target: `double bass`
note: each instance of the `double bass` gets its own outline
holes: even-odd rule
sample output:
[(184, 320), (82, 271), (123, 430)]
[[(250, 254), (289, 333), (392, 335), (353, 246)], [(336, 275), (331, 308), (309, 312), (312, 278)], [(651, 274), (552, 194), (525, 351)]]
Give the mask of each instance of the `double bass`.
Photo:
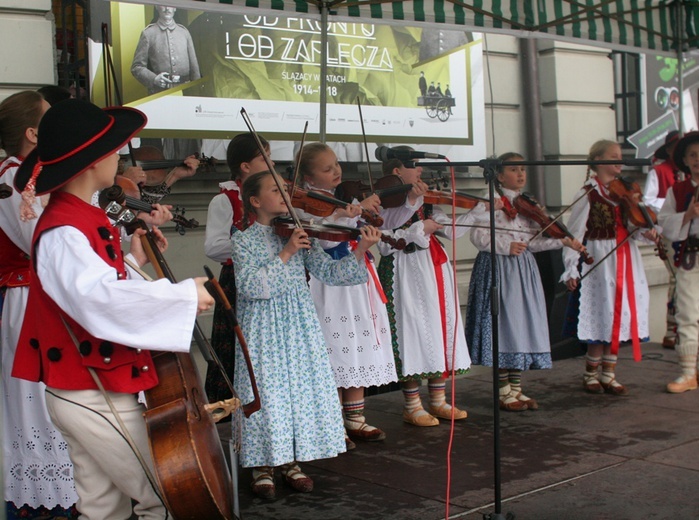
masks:
[[(154, 366), (158, 374), (159, 385), (144, 392), (148, 411), (144, 413), (156, 478), (158, 482), (161, 496), (167, 509), (176, 520), (191, 519), (232, 520), (236, 518), (232, 502), (232, 483), (220, 440), (215, 424), (215, 416), (223, 417), (228, 414), (219, 412), (221, 408), (227, 408), (229, 412), (240, 405), (236, 398), (210, 405), (193, 362), (189, 354), (162, 351), (152, 353)], [(174, 277), (158, 248), (151, 231), (147, 231), (141, 238), (144, 248), (159, 278), (167, 278), (174, 283)], [(255, 400), (243, 406), (243, 411), (247, 417), (261, 407), (253, 372), (249, 371)]]
[[(214, 420), (214, 415), (220, 407), (228, 407), (229, 411), (236, 405), (237, 397), (213, 405), (209, 405), (197, 371), (189, 353), (153, 352), (153, 363), (159, 379), (159, 384), (145, 393), (148, 410), (144, 413), (156, 478), (163, 504), (176, 520), (190, 519), (231, 520), (237, 518), (232, 498), (234, 493), (232, 482)], [(174, 277), (158, 248), (152, 232), (148, 230), (141, 238), (145, 251), (159, 277), (167, 277), (174, 283)], [(117, 78), (110, 52), (107, 25), (102, 23), (103, 49), (106, 64), (112, 78)], [(255, 383), (252, 376), (251, 381), (256, 399), (242, 408), (245, 413), (253, 413), (260, 405)], [(122, 100), (115, 80), (115, 90), (120, 106)], [(199, 337), (195, 326), (195, 339)], [(209, 354), (216, 355), (210, 347)], [(141, 221), (138, 225), (146, 227)]]

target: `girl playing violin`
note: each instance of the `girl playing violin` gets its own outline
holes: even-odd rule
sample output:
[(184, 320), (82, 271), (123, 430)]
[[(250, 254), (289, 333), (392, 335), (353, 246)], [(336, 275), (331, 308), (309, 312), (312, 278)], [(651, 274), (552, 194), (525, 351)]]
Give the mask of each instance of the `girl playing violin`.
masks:
[[(628, 395), (628, 389), (616, 380), (615, 371), (619, 342), (632, 340), (635, 356), (640, 360), (640, 342), (649, 340), (649, 291), (637, 241), (642, 239), (637, 228), (630, 224), (619, 203), (612, 199), (608, 186), (621, 172), (621, 164), (591, 165), (588, 169), (588, 179), (582, 189), (575, 195), (574, 200), (583, 197), (571, 210), (568, 228), (574, 236), (583, 236), (588, 251), (596, 260), (596, 264), (579, 266), (579, 252), (565, 248), (563, 256), (565, 270), (561, 278), (571, 292), (579, 289), (579, 310), (575, 311), (573, 299), (569, 303), (569, 312), (577, 313), (577, 338), (587, 344), (586, 365), (583, 377), (583, 388), (589, 393), (597, 394), (606, 393), (619, 396)], [(593, 144), (588, 155), (588, 161), (622, 160), (621, 146), (614, 141), (600, 140)], [(648, 230), (642, 236), (654, 241), (657, 235), (654, 230)], [(592, 269), (595, 269), (580, 284), (579, 279)], [(603, 257), (614, 250), (608, 258)]]
[[(205, 240), (205, 252), (208, 257), (222, 264), (219, 282), (231, 305), (235, 307), (236, 298), (234, 268), (231, 257), (231, 235), (245, 227), (243, 219), (243, 205), (241, 195), (243, 182), (251, 175), (268, 169), (251, 132), (238, 135), (231, 140), (227, 148), (227, 164), (232, 175), (229, 180), (219, 184), (220, 193), (213, 198), (208, 207)], [(226, 317), (224, 308), (217, 304), (214, 311), (211, 343), (228, 375), (233, 375), (235, 334)], [(230, 391), (219, 369), (213, 367), (207, 371), (206, 390), (210, 402), (216, 402), (230, 397)], [(258, 136), (268, 154), (270, 144), (262, 137)]]
[[(392, 353), (390, 330), (384, 295), (371, 254), (367, 252), (364, 259), (370, 275), (366, 284), (340, 287), (330, 286), (311, 276), (310, 282), (311, 292), (320, 320), (343, 409), (348, 449), (356, 447), (351, 440), (378, 441), (385, 439), (385, 433), (380, 429), (368, 424), (364, 416), (364, 387), (384, 385), (397, 380), (395, 364)], [(302, 148), (299, 167), (306, 189), (320, 191), (332, 196), (342, 180), (342, 170), (333, 150), (323, 143), (311, 143)], [(361, 202), (335, 211), (328, 221), (353, 227), (357, 226), (362, 207), (379, 213), (385, 222), (403, 222), (416, 210), (409, 205), (417, 199), (417, 187), (401, 208), (384, 209), (379, 206), (379, 197), (372, 195)], [(357, 244), (350, 242), (337, 242), (321, 241), (321, 246), (336, 259), (349, 254)]]
[(679, 340), (675, 348), (679, 356), (679, 362), (682, 373), (676, 380), (667, 384), (666, 390), (671, 393), (680, 393), (697, 388), (697, 352), (699, 348), (699, 300), (696, 295), (699, 285), (699, 264), (696, 260), (699, 237), (699, 155), (699, 132), (694, 131), (686, 134), (677, 144), (674, 151), (674, 162), (689, 178), (676, 184), (667, 192), (666, 198), (658, 218), (666, 237), (674, 242), (672, 246), (676, 248), (675, 264), (678, 268), (676, 274), (677, 279), (676, 294), (678, 332)]
[[(364, 259), (365, 251), (379, 240), (380, 232), (372, 227), (361, 228), (361, 239), (353, 253), (337, 261), (324, 252), (315, 239), (311, 240), (303, 229), (295, 229), (290, 238), (284, 239), (274, 233), (273, 218), (289, 213), (283, 198), (270, 172), (262, 172), (250, 176), (243, 185), (243, 202), (246, 212), (256, 215), (256, 222), (243, 232), (233, 233), (233, 261), (236, 268), (237, 304), (239, 320), (247, 341), (263, 409), (243, 421), (241, 465), (253, 468), (252, 492), (264, 498), (275, 497), (274, 468), (279, 466), (286, 483), (299, 492), (311, 492), (314, 482), (300, 470), (297, 462), (333, 457), (346, 450), (340, 408), (326, 348), (306, 279), (306, 270), (323, 283), (340, 285), (365, 284), (368, 279)], [(241, 399), (247, 403), (252, 394), (246, 367), (239, 350), (236, 359), (234, 384)]]
[[(576, 240), (565, 238), (561, 240), (541, 237), (532, 238), (539, 228), (533, 220), (519, 213), (512, 218), (502, 210), (495, 213), (496, 239), (496, 257), (491, 257), (490, 228), (472, 228), (470, 238), (479, 251), (471, 276), (466, 319), (466, 335), (473, 364), (493, 366), (491, 335), (491, 260), (496, 262), (501, 314), (499, 321), (499, 405), (502, 410), (513, 411), (538, 410), (538, 402), (522, 393), (521, 371), (533, 369), (548, 369), (552, 367), (547, 314), (543, 290), (538, 267), (532, 253), (567, 246), (581, 249), (582, 245)], [(498, 196), (509, 208), (526, 184), (526, 168), (522, 165), (500, 165), (497, 174)], [(505, 153), (497, 161), (507, 162), (524, 161), (523, 157), (515, 153)]]
[[(465, 372), (471, 364), (461, 321), (459, 303), (454, 301), (454, 281), (445, 249), (437, 239), (436, 234), (453, 239), (466, 233), (466, 227), (458, 227), (455, 236), (447, 225), (451, 220), (439, 207), (425, 204), (418, 198), (419, 207), (414, 215), (390, 233), (398, 238), (404, 238), (409, 244), (404, 250), (397, 250), (385, 244), (378, 244), (382, 256), (379, 266), (379, 276), (387, 296), (394, 354), (399, 378), (402, 384), (405, 401), (402, 420), (416, 426), (438, 426), (438, 418), (451, 420), (452, 408), (445, 399), (445, 373), (452, 369), (452, 350), (456, 349), (454, 367), (457, 374)], [(391, 159), (383, 163), (383, 175), (398, 175), (405, 183), (424, 185), (420, 179), (422, 168), (413, 161)], [(469, 212), (457, 217), (457, 224), (464, 225), (472, 223), (485, 214), (485, 204), (479, 204)], [(429, 411), (424, 411), (419, 394), (419, 382), (427, 377), (429, 383)], [(468, 413), (457, 408), (453, 410), (455, 420), (465, 419)]]

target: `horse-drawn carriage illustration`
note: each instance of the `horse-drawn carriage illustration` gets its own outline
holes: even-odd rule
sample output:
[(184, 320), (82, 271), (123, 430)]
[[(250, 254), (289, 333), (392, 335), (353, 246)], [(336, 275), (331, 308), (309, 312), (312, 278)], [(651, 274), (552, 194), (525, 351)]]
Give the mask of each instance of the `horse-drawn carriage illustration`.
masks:
[(451, 108), (455, 106), (455, 100), (453, 97), (434, 95), (429, 95), (425, 96), (419, 96), (417, 99), (418, 106), (425, 107), (427, 115), (431, 118), (437, 118), (443, 122), (447, 121), (452, 113)]

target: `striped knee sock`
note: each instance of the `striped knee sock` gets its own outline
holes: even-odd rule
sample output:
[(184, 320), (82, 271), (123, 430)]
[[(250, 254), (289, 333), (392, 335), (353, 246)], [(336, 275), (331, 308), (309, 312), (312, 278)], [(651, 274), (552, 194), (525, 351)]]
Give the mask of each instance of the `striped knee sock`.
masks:
[(428, 383), (429, 399), (431, 408), (437, 408), (446, 403), (445, 391), (446, 383), (443, 381), (439, 383)]
[(512, 390), (515, 394), (521, 393), (521, 375), (522, 371), (518, 370), (510, 369), (507, 374), (509, 383)]
[[(366, 400), (362, 399), (357, 401), (347, 401), (343, 402), (344, 422), (345, 428), (349, 430), (356, 430), (362, 428), (362, 424), (366, 424), (366, 420), (363, 414)], [(363, 429), (370, 431), (376, 428), (367, 424)]]
[(586, 358), (585, 379), (598, 379), (598, 369), (601, 361), (601, 357), (594, 357), (587, 354), (585, 360)]
[(615, 369), (617, 362), (617, 355), (607, 354), (609, 355), (603, 355), (602, 360), (602, 372), (600, 377), (600, 381), (606, 384), (610, 382), (615, 379)]
[(419, 387), (414, 388), (410, 389), (403, 388), (402, 390), (404, 395), (405, 403), (405, 410), (409, 413), (419, 410), (423, 408), (419, 393)]

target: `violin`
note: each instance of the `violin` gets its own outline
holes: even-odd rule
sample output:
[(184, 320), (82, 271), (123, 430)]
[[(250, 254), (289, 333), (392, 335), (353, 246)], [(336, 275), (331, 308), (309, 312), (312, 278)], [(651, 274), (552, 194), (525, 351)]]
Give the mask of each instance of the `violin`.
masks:
[(654, 212), (643, 203), (642, 198), (642, 192), (639, 185), (627, 178), (621, 177), (616, 177), (611, 181), (607, 187), (610, 199), (620, 205), (623, 213), (629, 222), (635, 226), (653, 228), (657, 222), (657, 217)]
[(362, 200), (374, 194), (376, 194), (381, 200), (381, 206), (385, 208), (393, 208), (402, 206), (406, 200), (408, 192), (412, 189), (412, 184), (405, 184), (399, 175), (387, 175), (377, 180), (374, 184), (374, 190), (372, 191), (370, 186), (358, 180), (350, 180), (341, 182), (336, 189), (335, 194), (338, 199), (349, 202), (356, 200)]
[[(103, 209), (111, 216), (113, 214), (118, 215), (122, 210), (115, 208), (110, 209), (109, 204), (114, 203), (120, 206), (131, 210), (149, 213), (155, 209), (151, 204), (140, 200), (140, 191), (137, 185), (129, 179), (121, 175), (117, 175), (114, 186), (102, 190), (99, 195), (99, 205)], [(179, 234), (183, 235), (186, 229), (192, 229), (199, 226), (198, 220), (192, 219), (187, 219), (181, 214), (185, 211), (181, 208), (174, 208), (173, 213), (173, 221)]]
[[(638, 227), (646, 227), (652, 230), (657, 223), (657, 217), (652, 209), (647, 207), (642, 201), (642, 193), (639, 185), (627, 178), (621, 177), (617, 177), (611, 181), (608, 187), (610, 198), (621, 205), (624, 212), (629, 221), (634, 225)], [(669, 259), (667, 251), (661, 239), (656, 242), (656, 249), (661, 260), (666, 261)]]
[[(286, 180), (290, 195), (292, 192), (293, 194), (291, 201), (294, 207), (311, 214), (322, 217), (330, 216), (338, 207), (343, 208), (349, 204), (342, 200), (331, 197), (325, 193), (302, 189), (298, 187), (292, 190), (292, 181)], [(371, 225), (379, 227), (383, 224), (383, 220), (379, 215), (362, 208), (362, 218)]]
[(2, 199), (7, 198), (11, 196), (13, 191), (13, 188), (6, 183), (0, 183), (0, 199)]
[[(357, 239), (361, 234), (360, 229), (351, 227), (331, 224), (316, 224), (312, 222), (301, 220), (302, 229), (311, 237), (323, 240), (338, 242), (343, 242)], [(295, 229), (298, 227), (292, 218), (286, 217), (278, 217), (273, 220), (272, 225), (275, 233), (279, 236), (285, 238), (291, 237)], [(404, 238), (397, 239), (382, 233), (381, 241), (387, 243), (397, 250), (401, 250), (405, 248), (407, 244)]]
[[(513, 200), (513, 206), (516, 211), (526, 217), (534, 221), (544, 229), (543, 234), (551, 238), (558, 239), (569, 238), (574, 240), (575, 238), (564, 224), (555, 220), (547, 214), (543, 206), (528, 193), (522, 193)], [(580, 253), (585, 263), (589, 265), (594, 262), (594, 258), (587, 254), (588, 253), (584, 251)]]
[[(166, 181), (172, 169), (179, 166), (186, 166), (182, 160), (166, 160), (161, 150), (153, 146), (146, 145), (133, 149), (132, 156), (136, 166), (141, 167), (146, 174), (145, 186), (156, 186), (161, 184)], [(200, 164), (199, 169), (206, 165), (210, 165), (214, 162), (212, 158), (197, 154)], [(127, 155), (122, 157), (124, 164), (119, 167), (124, 171), (132, 163)]]
[(435, 190), (428, 190), (424, 196), (424, 203), (428, 204), (443, 205), (451, 205), (455, 203), (456, 207), (467, 209), (471, 209), (481, 202), (488, 202), (486, 199), (458, 191), (454, 193), (454, 199), (451, 192), (446, 192)]

